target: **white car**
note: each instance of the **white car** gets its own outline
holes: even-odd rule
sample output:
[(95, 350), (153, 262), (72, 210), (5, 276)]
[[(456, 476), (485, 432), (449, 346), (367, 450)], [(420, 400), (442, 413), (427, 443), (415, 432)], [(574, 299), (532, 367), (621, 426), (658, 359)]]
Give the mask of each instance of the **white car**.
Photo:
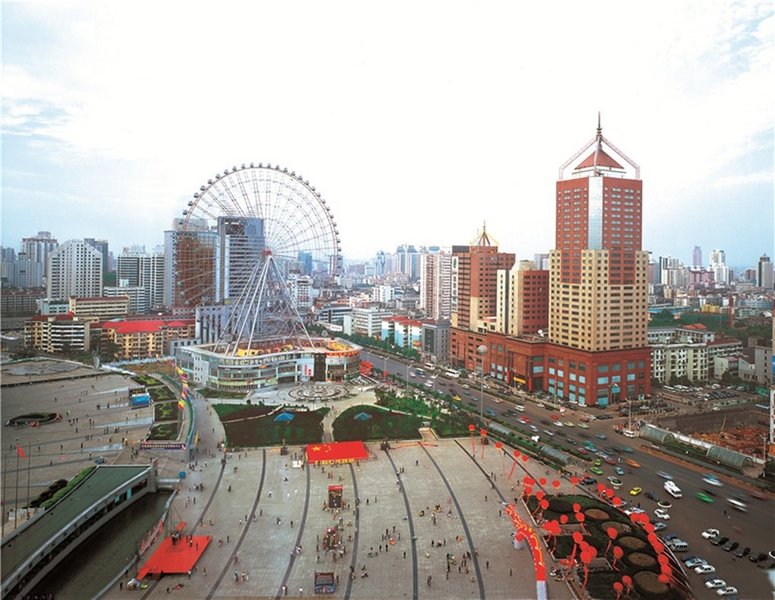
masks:
[(723, 483), (714, 475), (710, 474), (703, 475), (702, 481), (710, 485), (717, 487), (722, 487)]
[(715, 573), (715, 567), (711, 565), (707, 564), (703, 564), (695, 567), (694, 572), (701, 575), (706, 574), (710, 574)]
[(710, 539), (715, 538), (720, 536), (720, 531), (717, 529), (710, 528), (705, 530), (701, 533), (701, 536), (705, 539)]
[(670, 515), (666, 510), (659, 508), (654, 511), (654, 516), (663, 521), (669, 520), (670, 519)]
[(702, 565), (706, 565), (707, 561), (699, 557), (695, 557), (685, 561), (684, 563), (687, 568), (693, 568), (698, 567)]
[(674, 478), (669, 473), (662, 471), (658, 471), (656, 474), (660, 477), (667, 480), (671, 480)]
[(737, 594), (738, 591), (736, 587), (732, 586), (726, 586), (715, 591), (718, 596), (724, 596)]
[(705, 587), (709, 589), (722, 588), (726, 587), (726, 581), (716, 578), (709, 580), (705, 582)]

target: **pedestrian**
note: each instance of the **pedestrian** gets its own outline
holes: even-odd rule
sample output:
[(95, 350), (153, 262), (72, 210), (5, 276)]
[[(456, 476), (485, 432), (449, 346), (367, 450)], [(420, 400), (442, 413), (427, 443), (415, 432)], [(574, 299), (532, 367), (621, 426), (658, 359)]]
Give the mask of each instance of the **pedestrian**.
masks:
[(511, 567), (509, 569), (509, 576), (511, 577), (513, 575), (513, 571)]
[(489, 569), (489, 560), (486, 560), (486, 569)]
[(404, 549), (403, 554), (403, 558), (406, 559), (406, 552)]

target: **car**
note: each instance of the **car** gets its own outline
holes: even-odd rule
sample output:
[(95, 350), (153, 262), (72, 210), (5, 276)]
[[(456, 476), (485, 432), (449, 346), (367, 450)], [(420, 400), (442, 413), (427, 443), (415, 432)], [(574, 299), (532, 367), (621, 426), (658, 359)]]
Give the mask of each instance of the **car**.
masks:
[(749, 560), (752, 562), (757, 563), (762, 561), (766, 559), (767, 558), (767, 554), (763, 552), (754, 552), (749, 554)]
[(655, 521), (657, 522), (653, 522), (653, 528), (654, 532), (658, 532), (663, 530), (667, 528), (667, 524), (661, 521)]
[(600, 458), (596, 458), (593, 463), (593, 466), (598, 467), (602, 466), (602, 462)]
[(552, 422), (547, 419), (541, 419), (540, 422), (542, 424), (548, 426), (552, 424)]
[(634, 468), (640, 468), (640, 463), (639, 463), (633, 459), (626, 459), (626, 464)]
[(707, 493), (703, 491), (698, 491), (695, 495), (697, 499), (701, 500), (703, 502), (708, 503), (712, 503), (715, 501), (714, 498)]
[(578, 427), (582, 429), (589, 429), (589, 425), (588, 425), (585, 423), (581, 422), (577, 424)]
[(727, 596), (737, 594), (738, 592), (737, 588), (733, 586), (726, 586), (721, 588), (716, 589), (716, 594), (719, 596)]
[(599, 433), (594, 437), (598, 437), (596, 438), (603, 440), (607, 439), (607, 436), (603, 433)]
[(582, 447), (578, 447), (576, 451), (580, 454), (582, 455), (586, 455), (590, 452), (588, 450)]
[(753, 498), (761, 500), (766, 500), (767, 496), (760, 491), (757, 490), (749, 492), (749, 495)]
[(707, 564), (707, 561), (701, 558), (697, 557), (692, 557), (684, 561), (685, 567), (692, 569), (699, 566)]
[(729, 538), (725, 536), (721, 537), (713, 538), (710, 539), (711, 544), (718, 546), (722, 545), (728, 542)]
[[(663, 536), (662, 535), (662, 540), (666, 542), (668, 542), (679, 538), (678, 534), (667, 534)], [(684, 560), (690, 560), (698, 557), (691, 556)]]
[(659, 503), (660, 499), (656, 494), (656, 493), (652, 491), (648, 491), (647, 493), (646, 491), (646, 497), (651, 500), (652, 500)]
[(733, 497), (727, 499), (727, 503), (731, 505), (733, 508), (742, 512), (747, 512), (747, 504), (743, 501), (738, 498)]
[(666, 510), (672, 508), (672, 503), (668, 500), (658, 500), (658, 506), (661, 508)]
[(590, 476), (586, 476), (579, 481), (583, 485), (592, 485), (597, 484), (597, 479)]
[(718, 578), (712, 578), (705, 582), (705, 587), (709, 589), (720, 588), (726, 587), (726, 582)]
[(546, 429), (545, 428), (544, 433), (547, 435), (551, 437), (553, 437), (555, 434), (556, 433), (550, 430)]
[(98, 465), (100, 465), (106, 463), (107, 459), (105, 456), (99, 456), (93, 461)]
[(631, 496), (635, 496), (639, 495), (642, 491), (642, 488), (636, 486), (631, 489), (629, 493), (630, 493)]
[(709, 473), (702, 476), (702, 481), (710, 485), (717, 487), (723, 487), (723, 483), (713, 474)]
[(672, 475), (664, 471), (659, 471), (655, 474), (660, 477), (667, 480), (671, 480), (673, 479)]
[(746, 546), (747, 547), (739, 548), (734, 551), (734, 555), (739, 558), (741, 558), (747, 556), (750, 552), (750, 547)]
[(601, 476), (603, 475), (603, 471), (598, 467), (597, 466), (593, 466), (589, 468), (590, 472), (596, 475)]
[[(638, 514), (646, 512), (642, 509), (638, 507), (628, 507), (622, 511), (628, 516), (629, 516), (633, 514)], [(622, 506), (620, 503), (620, 508), (622, 508)]]
[(622, 476), (625, 474), (624, 469), (620, 466), (617, 465), (614, 469), (614, 471), (617, 475)]
[(770, 550), (768, 553), (769, 558), (774, 559), (775, 559), (775, 550)]
[(605, 456), (603, 459), (607, 464), (612, 465), (617, 465), (618, 460), (610, 456)]
[(665, 521), (670, 520), (670, 515), (666, 510), (659, 508), (654, 511), (654, 513), (655, 517), (661, 520)]
[(535, 432), (533, 433), (538, 433), (539, 431), (539, 430), (536, 426), (531, 424), (529, 427), (531, 431)]
[(715, 573), (716, 570), (714, 566), (707, 564), (702, 564), (694, 567), (694, 572), (701, 575), (706, 574), (710, 574)]
[(701, 533), (701, 536), (705, 539), (710, 539), (721, 536), (720, 535), (720, 531), (717, 529), (712, 528), (708, 528)]
[(567, 421), (563, 424), (567, 427), (574, 427), (575, 425), (574, 423), (570, 421)]
[(491, 417), (495, 417), (496, 416), (496, 412), (493, 409), (489, 408), (485, 411), (487, 415)]
[(722, 550), (729, 552), (733, 551), (739, 547), (739, 542), (737, 542), (733, 540), (729, 540), (723, 545), (722, 546)]
[(620, 449), (624, 452), (630, 454), (634, 453), (634, 451), (631, 447), (627, 446), (625, 446)]

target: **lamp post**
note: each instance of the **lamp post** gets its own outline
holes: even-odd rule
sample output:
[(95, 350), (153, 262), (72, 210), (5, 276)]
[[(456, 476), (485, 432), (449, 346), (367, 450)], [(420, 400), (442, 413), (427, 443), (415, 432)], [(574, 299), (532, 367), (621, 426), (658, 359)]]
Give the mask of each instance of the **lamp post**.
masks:
[(480, 362), (481, 366), (480, 379), (480, 409), (479, 414), (480, 418), (480, 422), (483, 422), (483, 398), (484, 376), (484, 357), (488, 349), (486, 345), (482, 344), (477, 347), (476, 352), (481, 356)]
[(408, 397), (409, 374), (409, 370), (412, 363), (407, 363), (406, 367), (405, 382), (405, 395)]

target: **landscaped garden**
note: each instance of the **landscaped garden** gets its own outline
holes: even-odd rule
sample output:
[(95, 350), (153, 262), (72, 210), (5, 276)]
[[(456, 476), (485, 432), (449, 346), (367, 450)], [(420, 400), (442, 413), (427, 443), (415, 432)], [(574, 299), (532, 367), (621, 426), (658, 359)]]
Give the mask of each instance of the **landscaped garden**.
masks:
[(298, 445), (320, 442), (322, 438), (322, 420), (329, 409), (323, 408), (313, 411), (298, 411), (288, 408), (269, 407), (264, 405), (230, 404), (218, 404), (213, 406), (224, 427), (227, 447), (253, 447), (283, 444)]
[(155, 423), (151, 428), (147, 440), (152, 441), (172, 441), (177, 439), (178, 433), (178, 421), (169, 421), (167, 422)]
[(419, 428), (426, 422), (424, 417), (416, 414), (407, 414), (395, 412), (391, 409), (384, 409), (380, 407), (371, 405), (356, 405), (347, 409), (338, 416), (333, 424), (333, 432), (335, 441), (375, 440), (392, 439), (420, 439)]
[(579, 581), (593, 598), (606, 599), (619, 598), (626, 589), (630, 599), (684, 600), (691, 597), (690, 587), (676, 564), (671, 562), (663, 544), (657, 537), (647, 519), (637, 513), (629, 517), (613, 506), (594, 498), (582, 495), (551, 496), (541, 491), (533, 492), (527, 481), (526, 486), (531, 493), (527, 498), (528, 508), (541, 525), (548, 547), (557, 560), (564, 561), (580, 560)]
[(169, 401), (167, 402), (162, 402), (154, 403), (154, 421), (157, 422), (177, 420), (177, 411), (179, 410), (177, 402)]

